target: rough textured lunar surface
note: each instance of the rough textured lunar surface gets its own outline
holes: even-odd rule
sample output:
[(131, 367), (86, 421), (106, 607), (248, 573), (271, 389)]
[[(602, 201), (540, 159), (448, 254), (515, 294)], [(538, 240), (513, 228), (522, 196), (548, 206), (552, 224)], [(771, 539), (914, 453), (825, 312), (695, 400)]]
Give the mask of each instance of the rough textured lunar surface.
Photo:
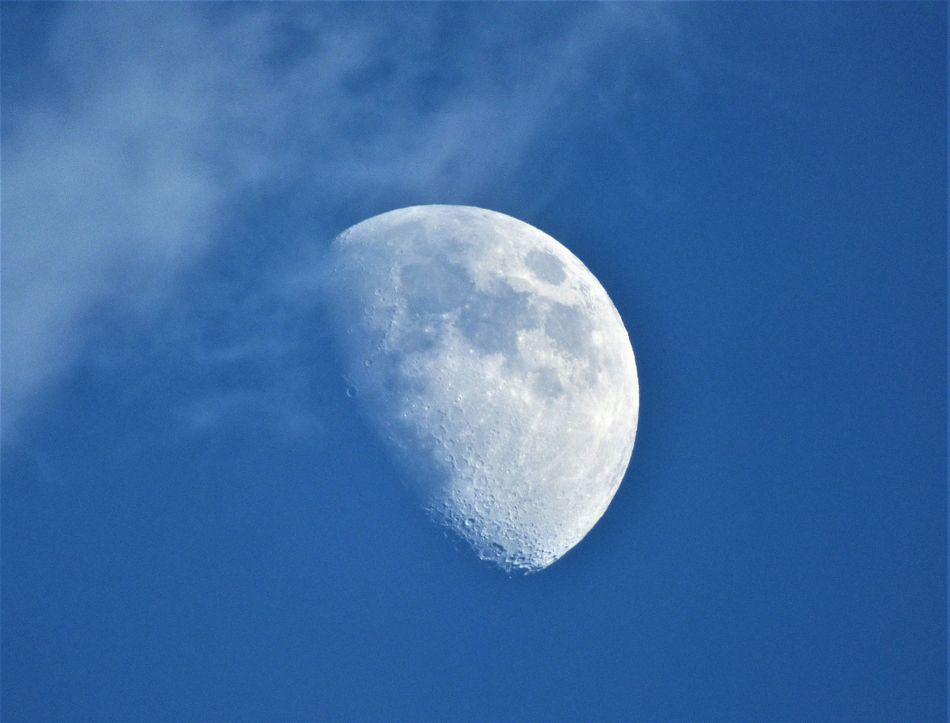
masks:
[(378, 215), (343, 232), (332, 244), (324, 296), (337, 323), (346, 372), (346, 390), (388, 444), (427, 512), (469, 542), (479, 556), (509, 570), (535, 571), (550, 565), (578, 543), (600, 519), (617, 490), (629, 464), (636, 432), (639, 397), (634, 355), (623, 321), (600, 283), (570, 251), (542, 231), (506, 215), (472, 206), (414, 206)]

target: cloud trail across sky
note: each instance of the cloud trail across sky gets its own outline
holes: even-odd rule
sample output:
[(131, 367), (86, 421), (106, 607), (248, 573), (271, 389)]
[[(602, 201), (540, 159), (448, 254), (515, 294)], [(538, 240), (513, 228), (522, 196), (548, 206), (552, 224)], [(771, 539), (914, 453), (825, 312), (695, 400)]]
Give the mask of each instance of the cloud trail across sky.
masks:
[[(672, 17), (653, 8), (584, 7), (555, 12), (514, 39), (510, 29), (496, 36), (484, 13), (474, 8), (462, 21), (435, 6), (413, 13), (356, 7), (332, 8), (313, 6), (81, 5), (55, 7), (56, 19), (35, 52), (40, 83), (7, 84), (3, 124), (3, 318), (4, 424), (6, 431), (90, 349), (90, 326), (103, 312), (125, 324), (152, 325), (169, 308), (209, 297), (181, 284), (207, 258), (249, 242), (240, 223), (247, 215), (286, 232), (286, 246), (256, 252), (295, 260), (301, 246), (322, 241), (353, 221), (352, 208), (371, 213), (414, 200), (466, 200), (515, 173), (541, 132), (556, 138), (558, 125), (584, 123), (586, 109), (572, 105), (572, 90), (596, 80), (603, 88), (629, 91), (629, 69), (609, 67), (610, 48), (622, 43), (643, 44), (645, 57), (674, 56), (679, 39)], [(242, 339), (211, 356), (233, 355), (235, 344), (250, 354), (273, 352), (274, 341)], [(210, 407), (232, 408), (254, 392), (211, 397)], [(199, 428), (217, 416), (207, 409), (187, 414)], [(264, 283), (246, 276), (218, 281), (232, 286)], [(184, 335), (180, 308), (176, 328), (165, 336)], [(192, 323), (209, 308), (189, 311)], [(518, 13), (516, 8), (488, 12)]]

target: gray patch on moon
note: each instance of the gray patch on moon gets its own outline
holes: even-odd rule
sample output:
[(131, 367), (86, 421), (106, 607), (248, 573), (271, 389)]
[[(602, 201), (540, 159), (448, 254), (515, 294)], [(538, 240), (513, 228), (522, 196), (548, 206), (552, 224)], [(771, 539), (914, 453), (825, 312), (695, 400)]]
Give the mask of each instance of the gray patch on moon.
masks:
[(518, 332), (536, 325), (529, 315), (529, 294), (516, 291), (506, 284), (499, 284), (490, 292), (476, 292), (467, 302), (459, 315), (457, 326), (475, 348), (485, 353), (499, 353), (512, 358), (518, 354)]
[(534, 386), (535, 391), (542, 396), (549, 397), (557, 397), (561, 395), (564, 390), (559, 378), (557, 371), (552, 368), (545, 367), (538, 370), (535, 375)]
[(402, 267), (399, 276), (405, 301), (411, 314), (437, 314), (452, 311), (462, 305), (474, 290), (474, 285), (463, 267), (437, 257), (424, 263), (411, 263)]
[(560, 349), (573, 356), (583, 356), (587, 351), (590, 344), (591, 334), (591, 322), (582, 309), (576, 306), (554, 303), (548, 312), (544, 324), (545, 333), (556, 342)]
[(566, 276), (562, 263), (552, 254), (546, 251), (532, 250), (525, 256), (525, 263), (537, 278), (548, 283), (556, 285), (561, 283), (565, 280)]
[(478, 289), (471, 275), (461, 265), (437, 257), (422, 263), (411, 263), (400, 267), (399, 276), (406, 312), (418, 322), (401, 331), (400, 344), (403, 351), (422, 351), (432, 348), (445, 329), (453, 325), (463, 334), (477, 351), (485, 353), (498, 353), (514, 359), (517, 355), (518, 332), (538, 326), (529, 313), (530, 294), (517, 291), (505, 283), (493, 283), (489, 290)]

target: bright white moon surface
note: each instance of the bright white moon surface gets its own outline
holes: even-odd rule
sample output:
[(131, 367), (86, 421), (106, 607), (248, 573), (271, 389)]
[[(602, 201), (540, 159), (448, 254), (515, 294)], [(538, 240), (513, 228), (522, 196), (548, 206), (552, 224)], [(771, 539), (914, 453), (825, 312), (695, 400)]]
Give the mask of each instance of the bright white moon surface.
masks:
[(535, 571), (549, 566), (577, 544), (601, 518), (618, 488), (631, 458), (638, 418), (639, 392), (634, 354), (623, 321), (601, 284), (567, 248), (535, 227), (500, 213), (467, 206), (434, 205), (405, 208), (375, 216), (344, 231), (331, 245), (327, 299), (334, 318), (338, 320), (349, 395), (387, 443), (427, 512), (467, 541), (479, 556), (509, 570)]

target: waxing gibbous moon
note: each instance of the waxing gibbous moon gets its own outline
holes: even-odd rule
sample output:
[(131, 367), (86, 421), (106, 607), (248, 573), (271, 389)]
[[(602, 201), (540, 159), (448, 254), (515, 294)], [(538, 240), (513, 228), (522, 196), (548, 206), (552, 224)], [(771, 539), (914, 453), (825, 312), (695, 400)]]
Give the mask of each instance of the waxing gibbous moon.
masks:
[(428, 513), (467, 541), (479, 556), (506, 569), (538, 570), (547, 567), (576, 545), (602, 516), (621, 483), (631, 456), (637, 427), (639, 394), (634, 353), (621, 317), (600, 283), (568, 249), (540, 230), (507, 215), (475, 207), (434, 205), (399, 209), (365, 220), (340, 234), (331, 246), (325, 296), (338, 327), (348, 392), (385, 441)]

